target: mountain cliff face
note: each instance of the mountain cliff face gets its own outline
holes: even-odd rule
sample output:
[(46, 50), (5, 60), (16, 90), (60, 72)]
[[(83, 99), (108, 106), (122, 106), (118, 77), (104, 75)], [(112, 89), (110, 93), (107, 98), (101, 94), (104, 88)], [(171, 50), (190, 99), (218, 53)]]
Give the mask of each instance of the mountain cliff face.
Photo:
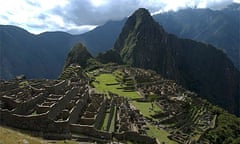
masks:
[(81, 43), (79, 43), (75, 45), (68, 54), (65, 64), (64, 68), (66, 68), (72, 64), (76, 63), (77, 64), (84, 68), (87, 66), (87, 61), (91, 58), (93, 58), (89, 52), (88, 52), (86, 47)]
[(141, 8), (134, 13), (127, 21), (113, 48), (122, 59), (123, 63), (133, 66), (142, 68), (155, 70), (162, 75), (167, 78), (173, 79), (187, 88), (196, 92), (203, 97), (235, 114), (239, 114), (239, 109), (240, 97), (239, 88), (240, 78), (239, 71), (234, 67), (232, 63), (222, 51), (218, 50), (212, 46), (191, 40), (187, 39), (181, 39), (173, 35), (166, 33), (163, 28), (154, 21), (147, 10)]
[(233, 62), (236, 67), (240, 69), (240, 38), (239, 40), (240, 34), (239, 30), (240, 22), (240, 4), (235, 3), (230, 5), (226, 8), (221, 10), (201, 9), (187, 9), (181, 10), (177, 12), (170, 12), (159, 14), (154, 16), (154, 19), (162, 25), (167, 32), (174, 34), (182, 38), (187, 38), (211, 44), (220, 49), (224, 51)]
[[(240, 4), (234, 3), (225, 8), (221, 10), (203, 9), (185, 9), (175, 12), (169, 12), (158, 14), (153, 16), (153, 19), (157, 22), (162, 25), (166, 32), (171, 33), (181, 38), (185, 38), (194, 40), (206, 43), (208, 43), (221, 50), (224, 51), (238, 69), (240, 69), (240, 38), (239, 40), (240, 35), (239, 31), (240, 19), (239, 14), (240, 16)], [(96, 36), (100, 34), (93, 30), (90, 35), (95, 35), (95, 40), (94, 44), (103, 47), (109, 48), (109, 45), (103, 46), (105, 45), (104, 41), (106, 41), (112, 45), (112, 44), (120, 33), (120, 29), (124, 27), (124, 22), (126, 22), (126, 18), (125, 20), (112, 22), (111, 25), (104, 25), (97, 30), (100, 31), (105, 35)], [(108, 26), (112, 26), (111, 30), (107, 29)], [(90, 49), (93, 46), (87, 45)]]

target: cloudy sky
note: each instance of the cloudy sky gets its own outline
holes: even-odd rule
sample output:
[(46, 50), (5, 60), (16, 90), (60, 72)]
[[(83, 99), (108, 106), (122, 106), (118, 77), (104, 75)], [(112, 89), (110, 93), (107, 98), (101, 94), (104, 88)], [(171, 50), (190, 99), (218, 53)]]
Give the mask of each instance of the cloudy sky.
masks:
[(144, 7), (148, 9), (152, 13), (156, 13), (174, 10), (174, 11), (188, 7), (207, 8), (205, 7), (216, 9), (224, 7), (229, 4), (233, 2), (240, 3), (240, 0), (0, 0), (0, 24), (7, 25), (15, 25), (23, 28), (34, 34), (38, 34), (42, 32), (49, 31), (63, 31), (68, 32), (74, 34), (79, 34), (85, 32), (94, 28), (99, 25), (103, 24), (107, 21), (112, 20), (119, 20), (130, 15), (133, 11), (140, 7)]

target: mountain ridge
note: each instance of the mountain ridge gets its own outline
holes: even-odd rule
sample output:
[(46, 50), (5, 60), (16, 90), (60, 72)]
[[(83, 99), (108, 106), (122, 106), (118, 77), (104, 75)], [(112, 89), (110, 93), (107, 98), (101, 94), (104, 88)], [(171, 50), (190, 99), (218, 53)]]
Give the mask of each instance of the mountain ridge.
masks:
[(115, 44), (113, 49), (119, 54), (122, 59), (123, 63), (131, 66), (155, 70), (165, 77), (175, 80), (189, 89), (194, 91), (210, 101), (223, 107), (232, 113), (239, 114), (239, 83), (240, 75), (238, 70), (234, 67), (232, 63), (223, 52), (210, 45), (188, 39), (181, 39), (171, 34), (166, 33), (161, 26), (159, 26), (145, 9), (139, 9), (129, 17), (124, 27)]
[[(20, 74), (25, 74), (27, 78), (48, 78), (50, 79), (57, 78), (63, 67), (68, 52), (76, 43), (81, 42), (86, 45), (93, 56), (96, 56), (98, 52), (103, 52), (113, 47), (115, 39), (117, 38), (126, 20), (126, 19), (118, 21), (110, 21), (103, 25), (89, 32), (79, 35), (70, 35), (66, 33), (52, 32), (42, 33), (40, 35), (25, 34), (26, 30), (19, 32), (22, 32), (20, 36), (16, 37), (15, 31), (3, 29), (4, 25), (0, 26), (0, 48), (1, 54), (0, 75), (0, 79), (11, 79)], [(188, 38), (203, 42), (212, 44), (219, 49), (223, 50), (234, 63), (236, 67), (240, 61), (240, 35), (239, 30), (240, 20), (238, 20), (239, 10), (239, 4), (234, 4), (223, 10), (199, 9), (187, 9), (176, 12), (171, 12), (155, 15), (152, 17), (159, 23), (160, 23), (167, 32), (174, 34), (182, 38)], [(205, 28), (208, 28), (203, 32), (198, 35), (200, 30)], [(54, 37), (50, 35), (63, 35), (65, 36)], [(42, 69), (37, 69), (32, 67), (42, 67)], [(217, 34), (213, 31), (217, 29)], [(48, 73), (50, 69), (52, 73)], [(13, 27), (16, 29), (19, 27)], [(63, 37), (64, 39), (60, 38), (58, 37)]]

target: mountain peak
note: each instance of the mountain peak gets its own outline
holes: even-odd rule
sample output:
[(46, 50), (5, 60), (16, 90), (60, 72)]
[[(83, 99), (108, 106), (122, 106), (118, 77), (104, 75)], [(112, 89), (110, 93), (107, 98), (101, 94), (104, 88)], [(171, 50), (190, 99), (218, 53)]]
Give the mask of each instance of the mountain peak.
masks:
[(91, 55), (87, 50), (87, 48), (81, 43), (79, 43), (75, 45), (68, 54), (65, 64), (65, 68), (72, 64), (76, 63), (77, 64), (78, 64), (84, 68), (85, 68), (87, 64), (87, 60), (93, 57)]
[[(137, 28), (139, 28), (137, 27), (143, 24), (145, 24), (149, 26), (156, 25), (156, 23), (147, 9), (143, 8), (140, 8), (134, 12), (129, 18), (130, 23), (131, 22), (130, 24), (134, 24), (136, 29)], [(128, 24), (128, 23), (129, 22), (125, 23)]]
[(148, 10), (144, 8), (140, 8), (134, 12), (132, 16), (146, 17), (151, 17), (151, 16)]
[[(197, 93), (201, 96), (218, 105), (219, 105), (233, 113), (238, 113), (239, 101), (239, 80), (240, 74), (223, 52), (218, 50), (213, 46), (187, 39), (181, 39), (171, 34), (166, 33), (162, 27), (158, 23), (154, 21), (149, 12), (145, 9), (141, 8), (134, 12), (127, 20), (116, 42), (112, 51), (106, 53), (103, 57), (105, 56), (112, 60), (112, 57), (118, 57), (115, 59), (120, 59), (124, 64), (141, 68), (154, 70), (166, 78), (172, 79), (181, 84), (185, 87)], [(214, 84), (217, 80), (218, 84)]]
[[(129, 44), (133, 44), (132, 46), (145, 37), (149, 39), (156, 40), (156, 38), (158, 38), (157, 41), (162, 38), (165, 34), (165, 32), (163, 28), (156, 22), (154, 20), (147, 9), (143, 8), (140, 8), (137, 10), (129, 17), (124, 26), (121, 33), (118, 38), (113, 48), (119, 52), (120, 52), (123, 47), (122, 46), (122, 45)], [(127, 48), (129, 49), (133, 48), (131, 46)], [(124, 52), (123, 54), (120, 55), (124, 55)]]

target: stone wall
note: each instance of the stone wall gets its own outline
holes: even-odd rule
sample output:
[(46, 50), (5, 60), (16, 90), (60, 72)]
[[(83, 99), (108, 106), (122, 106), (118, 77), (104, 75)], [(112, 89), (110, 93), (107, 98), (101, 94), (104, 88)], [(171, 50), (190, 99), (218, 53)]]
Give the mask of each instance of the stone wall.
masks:
[(43, 133), (41, 136), (45, 139), (60, 140), (71, 139), (72, 137), (71, 133), (66, 133), (62, 134), (56, 133)]
[(17, 88), (18, 87), (18, 83), (17, 82), (13, 82), (11, 83), (1, 83), (0, 92), (9, 91), (10, 91)]
[(62, 134), (71, 132), (70, 131), (68, 122), (60, 122), (62, 123), (55, 122), (52, 120), (48, 119), (48, 115), (47, 113), (36, 115), (30, 115), (24, 116), (22, 115), (12, 114), (7, 111), (2, 110), (0, 111), (1, 119), (1, 123), (17, 128), (34, 131), (48, 132), (51, 133), (62, 133)]
[(88, 94), (84, 94), (83, 97), (83, 99), (77, 101), (75, 106), (74, 106), (70, 112), (69, 124), (70, 123), (76, 123), (78, 120), (81, 113), (82, 115), (84, 107), (86, 107), (87, 102), (88, 98)]
[[(47, 113), (51, 107), (51, 105), (48, 106), (44, 105), (39, 105), (37, 104), (35, 109), (37, 114)], [(55, 103), (51, 104), (54, 105), (54, 104)]]
[(18, 105), (14, 111), (14, 113), (19, 114), (27, 114), (29, 110), (33, 109), (36, 105), (43, 102), (44, 98), (46, 95), (47, 94), (41, 93), (39, 94), (32, 99), (28, 101), (24, 102), (20, 105)]
[(84, 116), (81, 117), (80, 122), (81, 125), (87, 125), (91, 126), (94, 125), (95, 121), (95, 114), (94, 117), (90, 118), (87, 118)]
[(15, 108), (20, 104), (18, 103), (12, 99), (13, 98), (5, 95), (1, 97), (1, 99), (5, 104), (4, 103), (4, 107), (0, 107), (3, 109), (8, 109), (8, 110), (13, 112)]
[(139, 143), (153, 144), (157, 144), (157, 142), (155, 138), (152, 138), (146, 135), (142, 135), (136, 132), (128, 131), (121, 133), (114, 133), (114, 137), (118, 139), (119, 140), (128, 140), (133, 141)]
[(94, 126), (95, 128), (99, 128), (100, 125), (102, 121), (104, 116), (106, 115), (104, 115), (106, 108), (106, 101), (105, 96), (104, 98), (99, 111), (98, 112), (97, 117), (96, 117)]
[[(73, 133), (83, 134), (94, 138), (108, 140), (112, 140), (114, 134), (118, 140), (130, 140), (143, 143), (155, 143), (154, 139), (144, 135), (140, 135), (139, 133), (130, 131), (121, 133), (112, 133), (99, 130), (104, 119), (106, 110), (108, 103), (107, 98), (102, 94), (92, 92), (83, 80), (83, 82), (77, 81), (72, 83), (69, 81), (52, 81), (46, 80), (37, 82), (36, 80), (34, 87), (29, 83), (28, 87), (20, 88), (16, 85), (8, 86), (14, 88), (7, 92), (0, 93), (1, 106), (0, 109), (0, 116), (1, 124), (5, 124), (14, 127), (38, 133), (42, 137), (49, 139), (71, 139)], [(119, 97), (115, 94), (109, 94), (112, 98), (110, 104), (110, 110), (108, 119), (107, 130), (110, 127), (113, 120), (121, 122), (125, 125), (130, 125), (134, 122), (128, 119), (124, 121), (127, 115), (129, 118), (129, 104), (123, 97)], [(122, 119), (116, 120), (117, 112), (115, 114), (116, 107), (122, 108)]]
[(97, 130), (95, 127), (91, 126), (83, 125), (71, 124), (70, 127), (71, 132), (76, 133), (78, 133), (94, 137), (98, 138), (111, 140), (114, 137), (121, 141), (128, 140), (133, 141), (139, 143), (156, 144), (157, 142), (157, 140), (146, 135), (142, 135), (136, 132), (126, 131), (128, 132), (118, 133), (111, 133), (104, 131)]
[(9, 91), (5, 91), (0, 93), (1, 97), (5, 95), (8, 96), (12, 95), (13, 94), (18, 94), (16, 93), (21, 92), (24, 90), (21, 88), (17, 88), (15, 89), (10, 89)]
[(67, 80), (64, 80), (52, 86), (45, 86), (45, 88), (49, 93), (56, 94), (60, 94), (64, 93), (64, 92), (66, 89), (68, 82)]
[(71, 132), (80, 133), (85, 135), (92, 136), (97, 138), (106, 139), (110, 139), (112, 138), (112, 134), (107, 132), (98, 130), (94, 127), (93, 126), (81, 125), (71, 124), (70, 127)]
[(58, 103), (54, 105), (51, 109), (48, 114), (48, 117), (51, 119), (55, 119), (56, 117), (61, 111), (63, 109), (66, 107), (67, 103), (69, 103), (69, 102), (73, 97), (77, 95), (77, 88), (72, 88), (71, 90), (67, 91), (65, 96), (59, 101), (58, 102)]
[[(110, 105), (110, 109), (108, 121), (107, 126), (107, 130), (109, 130), (109, 128), (110, 128), (113, 116), (115, 117), (114, 114), (114, 108), (115, 106), (113, 98), (112, 97)], [(117, 119), (113, 120), (116, 121), (116, 120)], [(115, 115), (116, 115), (116, 114), (115, 113)]]
[(47, 120), (47, 116), (46, 112), (45, 114), (30, 116), (25, 116), (13, 114), (12, 115), (9, 111), (3, 110), (2, 109), (0, 114), (2, 119), (0, 120), (5, 124), (10, 125), (14, 127), (19, 128), (33, 130), (41, 130), (39, 122), (41, 121), (43, 124), (46, 118)]

